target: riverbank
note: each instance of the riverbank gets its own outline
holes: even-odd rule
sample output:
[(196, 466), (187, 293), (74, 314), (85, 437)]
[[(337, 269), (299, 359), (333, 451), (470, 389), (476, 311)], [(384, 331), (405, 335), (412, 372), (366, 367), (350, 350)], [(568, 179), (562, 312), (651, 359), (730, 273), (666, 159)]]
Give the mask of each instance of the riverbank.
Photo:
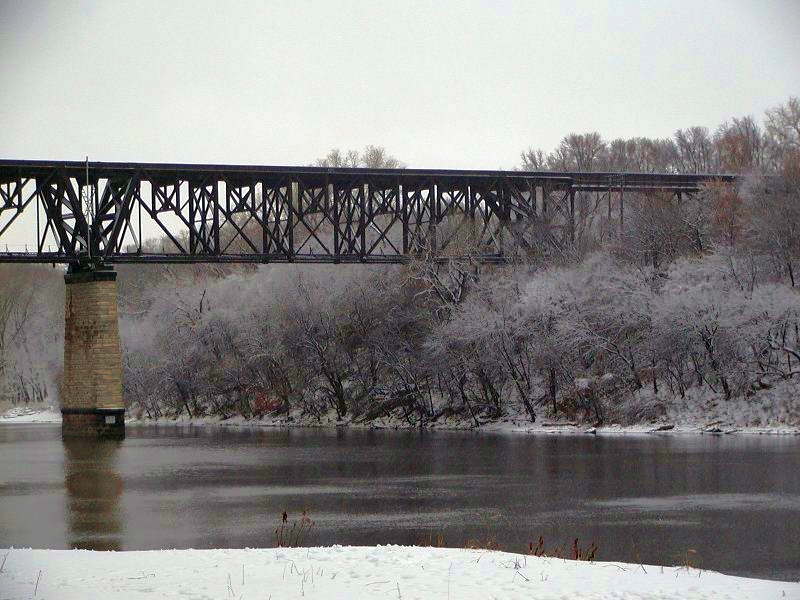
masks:
[(747, 435), (800, 435), (800, 426), (787, 425), (743, 426), (719, 420), (706, 421), (698, 418), (692, 422), (676, 422), (667, 421), (626, 426), (615, 424), (602, 426), (566, 421), (538, 420), (533, 424), (522, 414), (515, 417), (507, 417), (494, 421), (485, 421), (476, 427), (472, 422), (462, 419), (444, 419), (418, 427), (409, 425), (405, 420), (398, 418), (383, 418), (364, 423), (345, 419), (339, 420), (333, 415), (325, 415), (319, 418), (292, 414), (251, 419), (246, 419), (240, 416), (225, 419), (218, 417), (207, 417), (191, 418), (180, 416), (174, 419), (150, 419), (128, 420), (128, 426), (161, 424), (203, 427), (207, 426), (283, 428), (299, 427), (314, 428), (338, 428), (345, 427), (357, 429), (386, 430), (410, 430), (471, 431), (491, 433), (545, 434), (604, 435), (646, 434), (671, 435), (709, 434), (714, 435), (742, 434)]
[(734, 598), (759, 600), (800, 598), (800, 584), (729, 576), (685, 566), (673, 567), (603, 562), (587, 562), (521, 555), (495, 551), (399, 546), (353, 547), (333, 547), (226, 550), (178, 550), (127, 552), (97, 552), (78, 550), (0, 550), (0, 586), (3, 598), (43, 598), (76, 599), (113, 597), (118, 599), (159, 598), (235, 598), (239, 599), (334, 598), (348, 599), (369, 598), (507, 598), (595, 598), (626, 597), (667, 599)]
[[(287, 413), (268, 413), (248, 419), (240, 415), (190, 417), (184, 412), (172, 417), (158, 419), (136, 418), (129, 414), (126, 419), (128, 425), (159, 423), (205, 426), (262, 427), (349, 427), (363, 429), (426, 429), (521, 433), (632, 434), (652, 433), (665, 434), (730, 434), (734, 433), (800, 435), (800, 377), (776, 382), (768, 388), (758, 390), (749, 395), (726, 400), (704, 389), (688, 389), (684, 397), (673, 397), (663, 392), (657, 395), (647, 388), (613, 401), (605, 401), (605, 422), (598, 426), (586, 415), (551, 415), (546, 407), (540, 407), (536, 421), (532, 423), (525, 408), (510, 401), (506, 403), (503, 416), (496, 418), (470, 414), (465, 411), (459, 414), (449, 413), (434, 420), (426, 419), (421, 426), (414, 415), (406, 415), (398, 408), (367, 420), (362, 416), (339, 418), (333, 410), (314, 414), (296, 408)], [(42, 404), (0, 408), (0, 423), (58, 423), (62, 419), (57, 408)]]
[[(496, 420), (483, 420), (477, 428), (472, 420), (452, 417), (425, 423), (420, 429), (450, 431), (477, 431), (491, 433), (611, 435), (637, 434), (682, 435), (698, 434), (721, 435), (741, 434), (748, 435), (800, 435), (800, 425), (781, 423), (755, 426), (742, 424), (740, 419), (701, 418), (697, 416), (680, 420), (663, 419), (657, 422), (628, 425), (612, 424), (597, 426), (591, 424), (542, 418), (532, 423), (523, 412)], [(126, 426), (156, 425), (160, 424), (204, 427), (323, 428), (335, 428), (346, 427), (356, 429), (391, 430), (415, 430), (420, 428), (397, 416), (383, 417), (366, 422), (349, 419), (337, 419), (334, 413), (319, 415), (310, 415), (295, 411), (289, 414), (267, 415), (257, 418), (207, 416), (190, 418), (184, 414), (174, 418), (148, 419), (127, 418)], [(33, 406), (9, 410), (0, 415), (0, 424), (61, 423), (61, 414), (53, 407)]]

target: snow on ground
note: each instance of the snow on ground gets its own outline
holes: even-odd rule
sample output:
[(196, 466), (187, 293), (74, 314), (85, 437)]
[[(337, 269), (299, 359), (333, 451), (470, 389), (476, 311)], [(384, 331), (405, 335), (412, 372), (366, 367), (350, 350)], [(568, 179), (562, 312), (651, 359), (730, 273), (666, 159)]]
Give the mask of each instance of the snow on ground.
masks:
[[(477, 430), (472, 419), (460, 417), (441, 418), (435, 422), (425, 424), (425, 429), (465, 431), (474, 430), (485, 432), (542, 434), (590, 434), (605, 435), (657, 433), (661, 435), (710, 433), (715, 434), (763, 434), (800, 435), (800, 424), (764, 421), (761, 425), (743, 424), (747, 421), (737, 417), (725, 418), (713, 412), (690, 415), (685, 414), (678, 418), (667, 417), (654, 422), (625, 425), (613, 423), (597, 427), (590, 424), (540, 416), (534, 424), (524, 412), (510, 412), (499, 420), (483, 421)], [(127, 418), (126, 423), (131, 426), (161, 423), (170, 425), (287, 428), (285, 427), (344, 427), (358, 429), (416, 429), (400, 416), (380, 417), (368, 422), (338, 420), (332, 412), (320, 417), (293, 411), (289, 414), (265, 415), (261, 418), (247, 419), (240, 416), (235, 416), (225, 419), (215, 416), (188, 418), (185, 414), (174, 418), (164, 418), (156, 420)]]
[(0, 423), (60, 423), (62, 419), (59, 410), (48, 406), (33, 405), (31, 406), (22, 406), (11, 408), (0, 415)]
[[(800, 426), (779, 424), (758, 426), (742, 426), (721, 420), (697, 418), (691, 422), (674, 422), (668, 419), (654, 423), (627, 425), (612, 424), (598, 427), (568, 421), (541, 419), (532, 424), (523, 414), (506, 417), (500, 420), (484, 422), (477, 430), (468, 420), (448, 419), (425, 425), (425, 429), (448, 431), (475, 431), (503, 433), (552, 434), (585, 434), (608, 435), (655, 433), (661, 435), (710, 433), (715, 434), (800, 435)], [(126, 419), (126, 424), (131, 427), (140, 425), (157, 424), (189, 426), (205, 426), (283, 428), (292, 427), (344, 427), (356, 429), (397, 430), (416, 429), (400, 418), (380, 418), (368, 423), (356, 423), (348, 421), (337, 421), (333, 415), (327, 415), (322, 418), (295, 416), (290, 420), (282, 416), (265, 416), (261, 419), (246, 419), (239, 416), (223, 419), (216, 417), (199, 417), (190, 419), (185, 416), (155, 420), (143, 419)]]
[(0, 598), (84, 599), (97, 598), (134, 599), (152, 598), (239, 599), (263, 599), (322, 598), (329, 599), (390, 598), (409, 600), (416, 598), (467, 599), (477, 598), (530, 599), (656, 598), (661, 599), (727, 598), (763, 600), (800, 598), (800, 584), (734, 577), (697, 569), (599, 562), (595, 563), (533, 557), (493, 551), (397, 546), (357, 547), (336, 546), (323, 548), (219, 550), (178, 550), (131, 552), (97, 552), (78, 550), (0, 550), (0, 562), (7, 553), (0, 575)]

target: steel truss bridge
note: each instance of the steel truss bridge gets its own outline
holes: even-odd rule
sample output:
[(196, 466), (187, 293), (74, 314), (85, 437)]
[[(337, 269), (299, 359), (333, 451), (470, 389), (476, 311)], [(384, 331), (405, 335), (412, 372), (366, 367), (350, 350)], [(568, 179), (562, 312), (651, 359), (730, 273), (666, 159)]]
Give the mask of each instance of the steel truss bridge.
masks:
[(343, 168), (0, 160), (0, 262), (85, 263), (275, 262), (370, 263), (404, 262), (423, 253), (439, 257), (468, 256), (484, 262), (500, 262), (521, 254), (552, 252), (572, 245), (590, 214), (616, 235), (623, 229), (625, 197), (660, 194), (679, 199), (698, 192), (709, 182), (734, 183), (734, 176), (713, 174), (689, 175), (629, 173), (547, 172)]

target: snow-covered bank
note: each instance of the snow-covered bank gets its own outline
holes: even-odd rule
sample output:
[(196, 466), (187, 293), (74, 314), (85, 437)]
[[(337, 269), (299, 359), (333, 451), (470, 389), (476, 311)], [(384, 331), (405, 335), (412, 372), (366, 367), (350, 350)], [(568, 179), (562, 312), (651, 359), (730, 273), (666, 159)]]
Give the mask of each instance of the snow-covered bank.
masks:
[[(555, 420), (547, 414), (547, 407), (542, 407), (536, 422), (532, 422), (522, 406), (509, 402), (504, 415), (496, 420), (481, 416), (478, 428), (470, 414), (452, 414), (422, 423), (424, 429), (457, 430), (478, 430), (486, 432), (531, 433), (661, 434), (729, 433), (800, 435), (800, 377), (776, 382), (772, 387), (760, 390), (748, 397), (737, 397), (725, 400), (707, 390), (688, 389), (685, 398), (673, 397), (663, 392), (656, 397), (648, 388), (615, 401), (615, 411), (624, 414), (652, 414), (655, 406), (660, 417), (620, 423), (610, 417), (604, 425), (593, 427), (591, 421), (564, 419), (560, 412)], [(321, 414), (312, 414), (295, 407), (290, 413), (267, 413), (257, 418), (205, 416), (191, 418), (184, 412), (173, 418), (151, 419), (126, 417), (129, 425), (157, 423), (192, 425), (212, 425), (242, 427), (348, 427), (366, 429), (418, 429), (418, 424), (397, 411), (390, 411), (369, 420), (350, 415), (338, 420), (333, 409)], [(13, 407), (0, 414), (0, 423), (60, 423), (62, 418), (58, 409), (41, 404)]]
[[(757, 426), (741, 426), (720, 420), (709, 421), (699, 418), (689, 422), (674, 422), (667, 420), (657, 423), (649, 423), (625, 426), (616, 424), (596, 427), (573, 422), (540, 420), (532, 424), (523, 414), (494, 421), (485, 421), (478, 427), (466, 420), (446, 419), (423, 425), (424, 430), (459, 431), (476, 431), (490, 433), (563, 434), (623, 435), (628, 434), (654, 434), (663, 435), (686, 434), (712, 434), (716, 435), (733, 434), (764, 435), (800, 435), (800, 427), (782, 424)], [(415, 430), (420, 429), (399, 418), (383, 418), (364, 423), (345, 420), (338, 421), (331, 415), (318, 419), (313, 416), (292, 415), (268, 416), (249, 420), (237, 415), (227, 419), (211, 416), (189, 418), (183, 415), (176, 418), (152, 419), (130, 419), (125, 423), (129, 426), (160, 424), (164, 425), (237, 427), (244, 428), (290, 428), (294, 427), (323, 428), (344, 427), (358, 429), (393, 430)]]
[[(800, 435), (800, 427), (786, 424), (753, 426), (739, 425), (735, 419), (723, 419), (709, 420), (698, 417), (676, 423), (667, 419), (661, 422), (622, 426), (617, 424), (595, 427), (579, 423), (541, 419), (534, 423), (530, 422), (523, 413), (494, 421), (484, 421), (477, 429), (473, 422), (462, 419), (445, 419), (424, 425), (424, 429), (451, 431), (477, 431), (499, 433), (556, 434), (593, 434), (600, 435), (641, 434), (651, 433), (660, 435), (681, 434), (704, 434)], [(313, 415), (267, 415), (259, 419), (248, 419), (238, 416), (227, 419), (211, 416), (191, 418), (182, 415), (174, 419), (127, 419), (127, 426), (160, 424), (194, 426), (254, 427), (275, 428), (300, 427), (320, 428), (331, 427), (347, 427), (359, 429), (417, 429), (401, 418), (381, 418), (369, 422), (337, 421), (331, 414), (319, 419)], [(52, 408), (38, 409), (25, 408), (8, 411), (0, 416), (0, 424), (61, 423), (61, 413)]]
[(734, 577), (687, 567), (664, 567), (618, 563), (591, 563), (519, 555), (492, 551), (393, 546), (363, 547), (333, 547), (323, 548), (221, 550), (178, 550), (135, 552), (97, 552), (74, 550), (1, 550), (6, 559), (0, 574), (0, 595), (4, 598), (39, 598), (76, 599), (99, 598), (131, 599), (148, 598), (246, 599), (327, 598), (395, 598), (406, 600), (417, 598), (539, 598), (682, 598), (750, 598), (758, 600), (800, 598), (800, 584)]
[(29, 406), (21, 406), (10, 409), (0, 414), (0, 423), (60, 423), (62, 418), (59, 410), (48, 406), (34, 405)]

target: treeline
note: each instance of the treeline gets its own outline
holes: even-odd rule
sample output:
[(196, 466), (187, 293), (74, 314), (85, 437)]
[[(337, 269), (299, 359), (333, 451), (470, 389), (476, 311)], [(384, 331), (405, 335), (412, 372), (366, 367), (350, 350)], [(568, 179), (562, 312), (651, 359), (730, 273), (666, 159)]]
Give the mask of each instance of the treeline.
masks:
[(597, 132), (567, 135), (552, 152), (531, 148), (521, 153), (521, 166), (522, 170), (641, 172), (674, 173), (714, 173), (723, 172), (744, 174), (797, 172), (800, 149), (798, 125), (800, 121), (800, 99), (792, 97), (787, 102), (765, 112), (762, 124), (751, 116), (730, 119), (712, 131), (705, 127), (697, 126), (676, 131), (672, 138), (655, 139), (643, 137), (607, 141)]

